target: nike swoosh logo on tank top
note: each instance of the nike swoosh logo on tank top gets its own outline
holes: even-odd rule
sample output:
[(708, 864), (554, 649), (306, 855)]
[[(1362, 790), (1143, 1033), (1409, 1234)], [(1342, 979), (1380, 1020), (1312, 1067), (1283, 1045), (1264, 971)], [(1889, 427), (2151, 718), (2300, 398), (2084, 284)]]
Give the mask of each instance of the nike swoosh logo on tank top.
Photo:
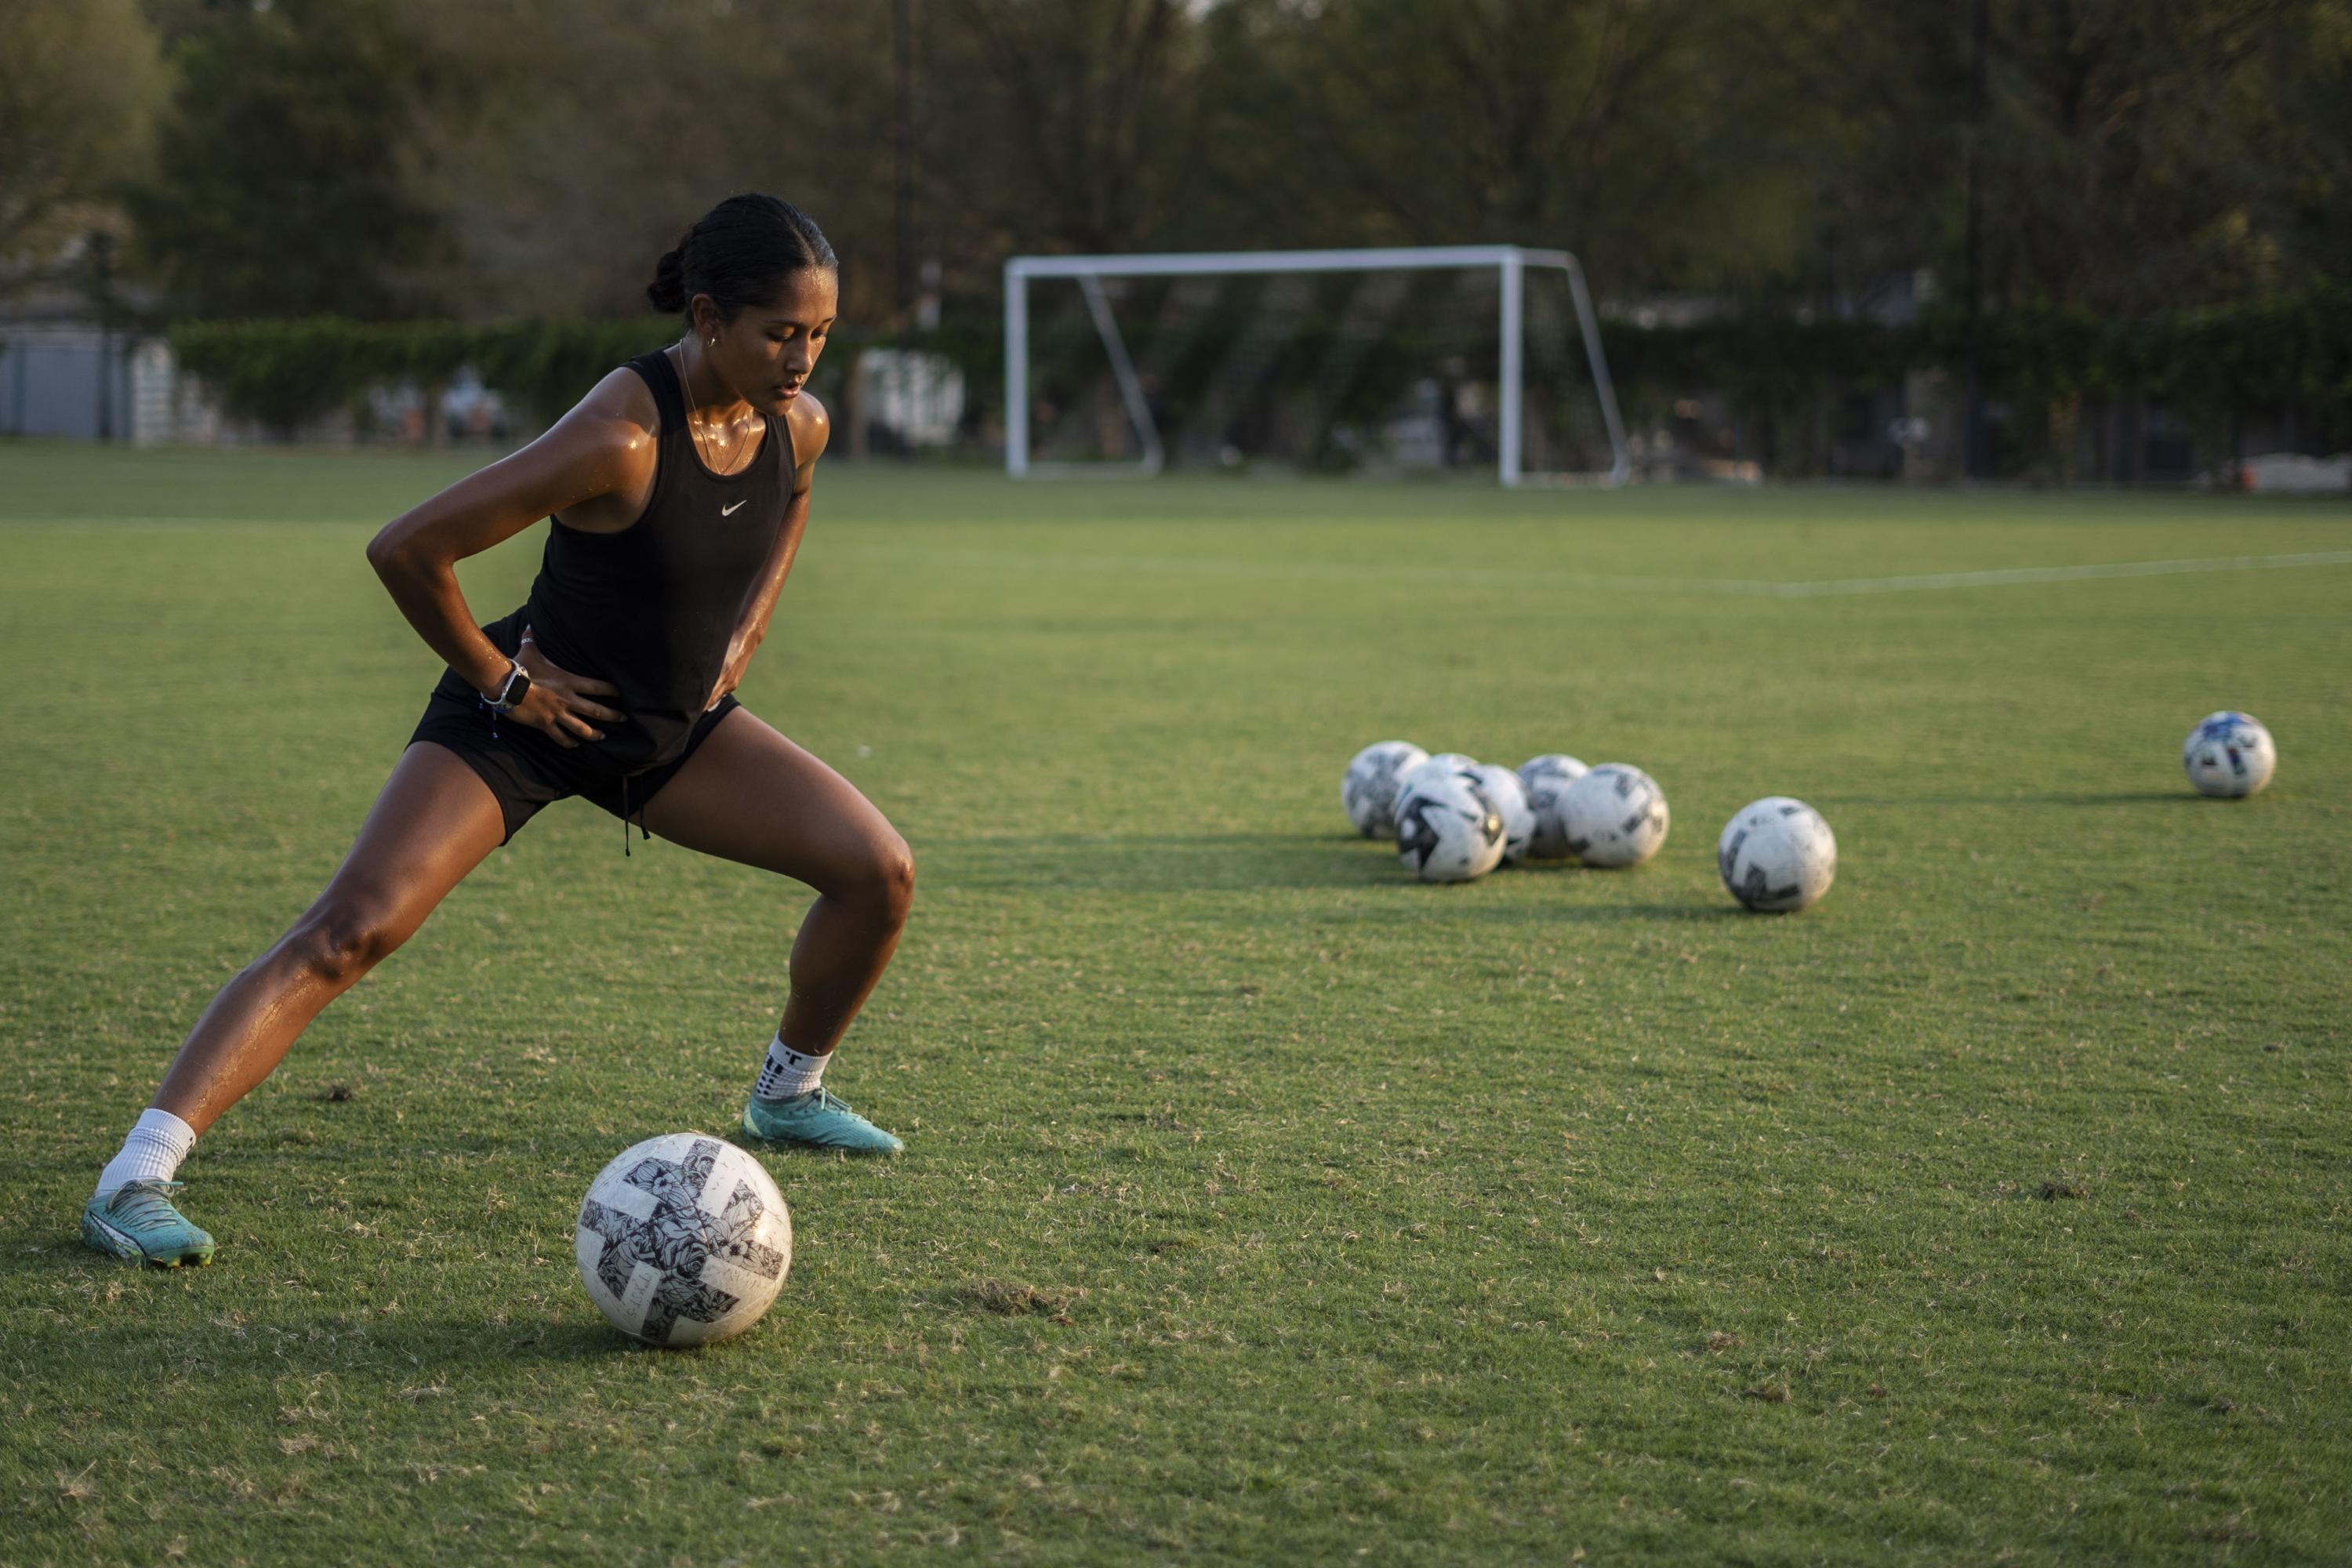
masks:
[(633, 773), (681, 756), (721, 672), (740, 611), (781, 531), (793, 469), (787, 423), (772, 416), (750, 466), (734, 476), (711, 474), (692, 445), (681, 388), (667, 353), (655, 350), (626, 363), (649, 387), (661, 418), (654, 486), (638, 519), (619, 531), (590, 534), (558, 523), (550, 530), (541, 568), (524, 612), (548, 658), (567, 670), (613, 682), (629, 721), (611, 726), (595, 752), (607, 763)]

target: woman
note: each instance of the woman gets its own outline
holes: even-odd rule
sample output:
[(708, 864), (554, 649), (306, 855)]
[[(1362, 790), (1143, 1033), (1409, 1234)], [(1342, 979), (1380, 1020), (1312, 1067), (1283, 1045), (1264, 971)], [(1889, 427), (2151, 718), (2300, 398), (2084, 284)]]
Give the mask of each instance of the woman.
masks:
[[(878, 811), (841, 776), (738, 704), (731, 694), (765, 633), (808, 519), (810, 475), (828, 437), (826, 412), (803, 390), (837, 310), (837, 261), (816, 225), (792, 205), (761, 195), (722, 201), (661, 260), (648, 297), (688, 322), (680, 342), (615, 369), (542, 437), (394, 521), (369, 544), (368, 558), (410, 623), (448, 667), (346, 858), (317, 901), (277, 942), (223, 988), (199, 1020), (83, 1213), (83, 1237), (99, 1251), (166, 1266), (209, 1263), (215, 1244), (173, 1206), (176, 1170), (201, 1132), (273, 1069), (310, 1019), (410, 936), (456, 884), (549, 802), (577, 794), (653, 836), (804, 881), (819, 892), (791, 951), (789, 1000), (742, 1119), (748, 1135), (777, 1143), (892, 1154), (902, 1146), (822, 1087), (824, 1066), (894, 952), (909, 907), (914, 870), (907, 846)], [(542, 566), (524, 607), (479, 627), (461, 596), (453, 566), (536, 523), (552, 520)]]

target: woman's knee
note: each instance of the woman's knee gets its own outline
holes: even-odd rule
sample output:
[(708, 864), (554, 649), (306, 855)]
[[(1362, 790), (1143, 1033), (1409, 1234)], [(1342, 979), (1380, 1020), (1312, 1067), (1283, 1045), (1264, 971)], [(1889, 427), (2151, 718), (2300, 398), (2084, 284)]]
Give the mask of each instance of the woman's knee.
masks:
[(903, 924), (911, 907), (915, 878), (915, 863), (910, 850), (901, 837), (892, 831), (871, 842), (857, 879), (859, 901), (877, 909), (895, 924)]
[(331, 985), (341, 987), (353, 983), (400, 945), (407, 935), (388, 904), (366, 897), (323, 899), (304, 915), (283, 940), (282, 947), (308, 973)]

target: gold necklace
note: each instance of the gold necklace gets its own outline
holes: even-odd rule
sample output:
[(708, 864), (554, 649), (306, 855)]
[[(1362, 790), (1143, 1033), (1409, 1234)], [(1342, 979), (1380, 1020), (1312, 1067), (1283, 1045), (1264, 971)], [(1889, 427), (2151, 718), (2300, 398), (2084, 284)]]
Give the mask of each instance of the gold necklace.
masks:
[(690, 440), (694, 445), (698, 457), (707, 470), (720, 477), (732, 477), (722, 473), (710, 458), (702, 438), (696, 431), (691, 387), (692, 367), (688, 363), (686, 341), (682, 338), (678, 345), (680, 363), (686, 373), (680, 376), (684, 406), (684, 416)]

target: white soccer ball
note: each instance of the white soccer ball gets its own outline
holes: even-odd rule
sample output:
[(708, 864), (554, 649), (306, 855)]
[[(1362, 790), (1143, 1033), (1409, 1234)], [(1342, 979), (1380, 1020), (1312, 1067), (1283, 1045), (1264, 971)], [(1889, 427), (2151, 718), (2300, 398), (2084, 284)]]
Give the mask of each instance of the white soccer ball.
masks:
[(1417, 781), (1404, 790), (1397, 802), (1397, 843), (1401, 862), (1426, 882), (1460, 882), (1484, 876), (1497, 865), (1504, 852), (1505, 828), (1503, 819), (1476, 773), (1466, 769), (1433, 774), (1423, 768)]
[(1346, 814), (1360, 834), (1368, 837), (1392, 836), (1395, 827), (1394, 805), (1403, 773), (1427, 759), (1427, 754), (1411, 742), (1387, 740), (1366, 747), (1350, 762), (1341, 783), (1341, 799)]
[(1547, 776), (1559, 776), (1571, 782), (1589, 771), (1588, 765), (1576, 757), (1563, 753), (1545, 753), (1530, 759), (1518, 767), (1517, 773), (1524, 788), (1532, 788), (1538, 779)]
[(793, 1253), (790, 1214), (771, 1177), (751, 1154), (718, 1138), (685, 1131), (636, 1143), (612, 1162), (598, 1174), (579, 1211), (574, 1246), (580, 1274), (590, 1298), (616, 1329), (653, 1345), (685, 1346), (725, 1341), (751, 1327), (767, 1310), (783, 1284)]
[(1570, 856), (1565, 826), (1559, 813), (1568, 787), (1589, 771), (1587, 764), (1571, 755), (1549, 753), (1529, 760), (1517, 770), (1523, 793), (1536, 823), (1527, 854), (1530, 858), (1555, 859)]
[(1500, 865), (1518, 865), (1528, 857), (1537, 821), (1523, 792), (1517, 774), (1503, 765), (1480, 763), (1471, 769), (1485, 784), (1486, 794), (1503, 820), (1505, 836)]
[(2236, 799), (2262, 791), (2271, 778), (2276, 761), (2274, 743), (2267, 729), (2251, 715), (2226, 710), (2210, 715), (2195, 726), (2184, 743), (2183, 764), (2189, 780), (2201, 795)]
[(1665, 839), (1669, 824), (1668, 805), (1657, 785), (1643, 771), (1629, 764), (1609, 763), (1594, 767), (1570, 785), (1559, 809), (1570, 852), (1590, 866), (1612, 868), (1639, 865), (1653, 857)]
[(1831, 887), (1836, 868), (1836, 843), (1829, 825), (1813, 808), (1793, 798), (1775, 796), (1752, 802), (1729, 819), (1718, 841), (1718, 870), (1725, 887), (1738, 902), (1751, 910), (1772, 912), (1800, 910), (1818, 900)]
[(1478, 766), (1476, 760), (1465, 754), (1454, 752), (1443, 752), (1427, 756), (1421, 762), (1401, 773), (1399, 783), (1399, 796), (1420, 782), (1441, 777)]

